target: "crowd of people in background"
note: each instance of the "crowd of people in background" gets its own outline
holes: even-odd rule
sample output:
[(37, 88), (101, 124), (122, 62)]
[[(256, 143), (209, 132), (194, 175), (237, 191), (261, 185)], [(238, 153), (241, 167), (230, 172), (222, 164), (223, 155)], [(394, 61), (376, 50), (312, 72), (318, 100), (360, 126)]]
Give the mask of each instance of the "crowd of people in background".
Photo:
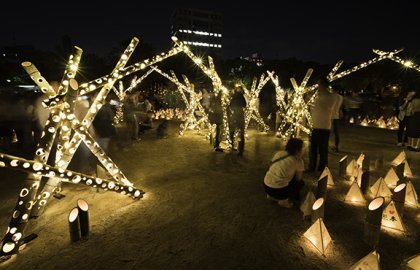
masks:
[(405, 146), (406, 144), (408, 150), (413, 151), (420, 152), (420, 96), (420, 92), (410, 91), (400, 100), (398, 117), (399, 121), (399, 125), (397, 141), (397, 146)]

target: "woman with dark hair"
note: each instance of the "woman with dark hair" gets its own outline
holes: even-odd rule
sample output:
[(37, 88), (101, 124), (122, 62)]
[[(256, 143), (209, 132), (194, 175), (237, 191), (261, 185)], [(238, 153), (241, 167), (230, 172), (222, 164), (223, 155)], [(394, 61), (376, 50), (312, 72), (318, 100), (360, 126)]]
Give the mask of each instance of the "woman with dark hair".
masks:
[(277, 152), (272, 159), (270, 166), (264, 178), (264, 188), (268, 198), (278, 201), (278, 204), (283, 207), (290, 208), (294, 205), (290, 200), (299, 200), (299, 194), (304, 185), (302, 178), (304, 167), (304, 163), (302, 158), (303, 146), (303, 141), (296, 138), (291, 138), (288, 142), (284, 151)]
[(407, 130), (408, 144), (407, 149), (411, 151), (415, 151), (418, 152), (420, 151), (419, 147), (420, 139), (420, 91), (417, 91), (411, 101), (408, 105), (407, 110), (407, 114), (411, 116), (410, 117), (408, 121)]

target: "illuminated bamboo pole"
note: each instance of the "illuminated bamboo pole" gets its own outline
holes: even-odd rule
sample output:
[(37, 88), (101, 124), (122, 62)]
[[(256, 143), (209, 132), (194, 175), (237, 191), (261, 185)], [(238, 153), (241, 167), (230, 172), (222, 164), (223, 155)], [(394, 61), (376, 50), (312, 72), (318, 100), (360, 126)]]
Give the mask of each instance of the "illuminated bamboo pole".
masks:
[[(60, 110), (59, 112), (60, 120), (54, 127), (57, 133), (59, 129), (56, 151), (55, 164), (62, 158), (64, 145), (69, 141), (71, 134), (71, 128), (70, 120), (67, 116), (71, 114), (73, 110), (75, 101), (78, 93), (78, 84), (75, 78), (83, 51), (81, 48), (74, 46), (74, 53), (69, 58), (68, 64), (60, 84), (57, 96), (59, 95), (63, 96), (63, 100), (61, 102), (56, 98), (55, 102), (57, 102)], [(45, 186), (38, 196), (37, 200), (31, 212), (31, 217), (37, 217), (41, 215), (44, 208), (40, 205), (44, 205), (45, 201), (44, 197), (48, 198), (51, 196), (44, 196), (47, 194), (52, 194), (56, 189), (44, 191), (47, 186)]]
[[(62, 83), (59, 88), (59, 93), (66, 93), (66, 96), (64, 98), (64, 109), (66, 116), (72, 113), (78, 93), (78, 83), (74, 80), (77, 72), (83, 50), (79, 47), (75, 47), (75, 50), (68, 63), (70, 69), (65, 71), (62, 81)], [(71, 134), (70, 125), (70, 121), (68, 118), (64, 118), (62, 121), (57, 143), (56, 162), (61, 159), (62, 153), (65, 143), (69, 141)], [(68, 82), (70, 83), (63, 83)]]
[(377, 197), (369, 203), (368, 207), (368, 211), (366, 217), (364, 227), (364, 241), (372, 247), (374, 248), (378, 245), (379, 241), (381, 224), (382, 220), (382, 215), (384, 206), (384, 202), (385, 202), (383, 197)]
[(85, 200), (81, 199), (78, 199), (77, 202), (77, 207), (79, 211), (79, 217), (80, 227), (81, 237), (87, 238), (89, 236), (90, 228), (89, 212), (89, 208), (88, 204)]
[[(84, 130), (88, 130), (94, 119), (97, 113), (106, 99), (106, 97), (111, 90), (113, 85), (117, 81), (119, 74), (119, 70), (123, 69), (133, 52), (139, 41), (137, 38), (133, 38), (132, 40), (120, 58), (111, 74), (112, 76), (97, 95), (94, 101), (81, 123)], [(62, 158), (56, 163), (60, 168), (65, 170), (67, 168), (82, 140), (78, 132), (76, 132), (68, 143), (65, 145)], [(61, 183), (61, 179), (57, 178), (49, 178), (45, 186), (44, 191), (50, 193), (57, 188), (57, 186)], [(76, 118), (74, 113), (67, 116), (73, 122)], [(39, 208), (45, 207), (49, 200), (46, 200), (45, 204)], [(143, 192), (139, 190), (140, 194), (136, 198), (140, 196)], [(115, 175), (115, 172), (110, 172), (110, 173)], [(42, 212), (43, 208), (38, 210)], [(81, 94), (81, 91), (78, 92)]]
[(47, 97), (52, 97), (56, 96), (56, 92), (55, 91), (48, 82), (41, 74), (35, 66), (30, 62), (23, 62), (21, 65), (43, 93), (47, 95)]
[[(48, 128), (48, 131), (52, 131), (54, 127), (55, 134), (57, 134), (59, 128), (62, 133), (60, 131), (61, 138), (59, 137), (56, 150), (56, 161), (59, 161), (59, 158), (61, 158), (64, 144), (63, 140), (69, 140), (71, 130), (70, 129), (71, 125), (68, 118), (63, 116), (63, 108), (69, 108), (74, 106), (66, 103), (77, 97), (77, 90), (78, 86), (76, 81), (73, 78), (69, 79), (69, 84), (71, 91), (65, 97), (64, 104), (56, 108), (59, 111), (53, 117), (56, 121), (54, 122), (54, 126)], [(44, 209), (43, 205), (45, 204), (45, 200), (49, 198), (52, 193), (56, 191), (55, 189), (51, 190), (46, 190), (48, 183), (38, 195), (36, 202), (32, 208), (30, 217), (39, 217), (43, 212), (39, 211)], [(44, 163), (45, 165), (48, 159), (48, 157)], [(52, 138), (51, 142), (55, 141)], [(48, 154), (51, 149), (50, 146)]]
[(324, 212), (325, 198), (323, 197), (319, 197), (314, 203), (312, 207), (311, 220), (313, 222), (314, 222), (320, 218), (324, 219)]
[(76, 207), (72, 209), (68, 217), (69, 226), (70, 242), (71, 243), (73, 243), (79, 241), (81, 238), (81, 234), (79, 218), (79, 209)]
[(381, 56), (385, 54), (388, 59), (403, 65), (404, 67), (416, 70), (416, 71), (420, 72), (420, 66), (414, 63), (410, 60), (405, 60), (395, 55), (397, 54), (402, 51), (403, 51), (403, 49), (395, 50), (391, 52), (387, 52), (375, 49), (373, 49), (373, 52)]
[[(110, 80), (121, 79), (126, 76), (127, 76), (144, 69), (149, 66), (157, 63), (165, 59), (175, 55), (181, 52), (183, 50), (180, 48), (173, 48), (166, 53), (162, 53), (159, 55), (153, 57), (153, 58), (138, 62), (134, 64), (127, 67), (121, 67), (116, 70), (110, 74), (88, 82), (81, 85), (80, 92), (81, 95), (85, 95), (102, 87), (109, 83)], [(115, 72), (118, 72), (116, 76), (115, 77)]]
[(327, 77), (330, 81), (332, 78), (336, 73), (343, 63), (344, 62), (343, 60), (339, 60), (335, 65), (328, 75)]
[[(27, 223), (33, 206), (37, 200), (37, 194), (42, 176), (40, 175), (28, 175), (27, 180), (24, 187), (21, 191), (25, 190), (29, 193), (22, 200), (19, 198), (15, 207), (15, 211), (9, 224), (9, 228), (15, 228), (16, 233), (23, 235)], [(46, 164), (61, 120), (63, 108), (63, 104), (58, 101), (53, 102), (55, 103), (59, 102), (60, 104), (50, 109), (49, 117), (45, 125), (44, 130), (36, 150), (34, 158), (35, 162), (41, 164)], [(29, 62), (26, 62), (22, 65), (34, 81), (39, 84), (50, 97), (56, 96), (53, 92), (54, 90), (42, 76), (35, 66)], [(13, 234), (9, 232), (5, 235), (0, 252), (1, 255), (4, 250), (3, 246), (9, 243), (14, 243), (13, 249), (9, 251), (7, 255), (14, 254), (18, 251), (19, 245), (18, 241), (13, 240)], [(60, 85), (61, 86), (70, 84), (67, 76), (72, 74), (75, 66), (68, 64), (64, 75)], [(61, 87), (61, 92), (63, 95), (68, 88)], [(72, 59), (73, 55), (70, 55), (70, 60)]]
[(378, 57), (377, 57), (362, 63), (351, 68), (334, 75), (335, 76), (331, 77), (330, 81), (333, 81), (348, 75), (361, 69), (365, 68), (370, 65), (376, 63), (380, 61), (388, 58), (388, 55), (382, 55)]
[[(132, 186), (124, 185), (118, 182), (103, 179), (68, 170), (63, 170), (62, 168), (49, 166), (33, 160), (28, 160), (23, 158), (5, 154), (0, 154), (0, 167), (4, 167), (27, 172), (31, 175), (43, 176), (49, 178), (56, 177), (64, 180), (67, 182), (77, 184), (85, 184), (85, 185), (112, 191), (120, 193), (124, 195), (128, 195), (134, 198), (138, 198), (142, 193), (142, 191)], [(29, 196), (29, 189), (25, 188), (20, 193), (18, 204), (23, 204), (23, 199)], [(25, 217), (24, 215), (19, 216), (22, 221), (26, 221), (29, 218), (28, 213)], [(44, 193), (43, 199), (51, 197), (51, 193)], [(34, 201), (30, 201), (32, 202), (26, 206), (32, 208)]]
[(407, 184), (403, 183), (401, 184), (400, 184), (395, 188), (393, 192), (392, 199), (394, 201), (395, 205), (396, 208), (401, 217), (403, 217), (404, 211), (405, 202), (406, 192), (406, 185)]

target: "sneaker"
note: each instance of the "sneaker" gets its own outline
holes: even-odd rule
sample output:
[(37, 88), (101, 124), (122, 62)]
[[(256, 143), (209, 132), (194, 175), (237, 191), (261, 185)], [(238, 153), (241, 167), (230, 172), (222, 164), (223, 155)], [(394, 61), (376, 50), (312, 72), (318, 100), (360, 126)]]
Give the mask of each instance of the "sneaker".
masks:
[(292, 208), (293, 206), (293, 204), (287, 199), (283, 200), (279, 200), (277, 204), (282, 207), (287, 208)]

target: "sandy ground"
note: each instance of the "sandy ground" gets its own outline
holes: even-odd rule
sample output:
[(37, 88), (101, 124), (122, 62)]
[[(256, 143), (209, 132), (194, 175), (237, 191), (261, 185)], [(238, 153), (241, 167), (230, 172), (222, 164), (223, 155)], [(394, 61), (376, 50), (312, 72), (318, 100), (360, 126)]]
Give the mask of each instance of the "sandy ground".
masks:
[[(310, 221), (303, 221), (298, 209), (284, 209), (267, 200), (262, 188), (262, 182), (268, 162), (275, 151), (283, 147), (284, 143), (274, 136), (251, 131), (243, 159), (232, 153), (213, 152), (208, 142), (201, 135), (191, 132), (181, 138), (176, 135), (177, 127), (172, 123), (170, 138), (157, 140), (153, 131), (145, 135), (142, 141), (135, 143), (118, 142), (110, 151), (110, 155), (135, 185), (146, 191), (144, 198), (136, 201), (113, 192), (100, 192), (84, 186), (67, 184), (64, 188), (65, 199), (52, 199), (45, 214), (35, 220), (31, 220), (26, 232), (39, 234), (38, 238), (29, 244), (17, 257), (1, 265), (0, 269), (214, 269), (346, 269), (371, 251), (368, 245), (363, 242), (363, 223), (367, 205), (351, 205), (343, 201), (350, 184), (335, 177), (336, 185), (328, 191), (325, 213), (325, 223), (333, 240), (324, 258), (302, 235), (311, 225)], [(342, 154), (330, 153), (330, 166), (334, 176), (338, 175), (338, 159), (347, 154), (355, 158), (363, 150), (372, 160), (382, 154), (385, 158), (385, 167), (383, 171), (370, 173), (372, 183), (380, 176), (384, 176), (391, 160), (402, 150), (395, 146), (396, 132), (362, 127), (342, 127)], [(381, 256), (382, 269), (397, 269), (403, 259), (420, 252), (419, 223), (419, 210), (406, 207), (404, 221), (408, 229), (407, 235), (383, 230), (378, 250)], [(0, 172), (0, 228), (6, 230), (24, 174), (2, 168)], [(67, 220), (68, 213), (75, 206), (77, 198), (83, 198), (90, 203), (91, 235), (88, 239), (70, 245)], [(413, 181), (417, 191), (420, 192), (420, 153), (408, 152), (413, 172), (417, 176)], [(306, 175), (305, 180), (309, 182), (315, 177)]]

